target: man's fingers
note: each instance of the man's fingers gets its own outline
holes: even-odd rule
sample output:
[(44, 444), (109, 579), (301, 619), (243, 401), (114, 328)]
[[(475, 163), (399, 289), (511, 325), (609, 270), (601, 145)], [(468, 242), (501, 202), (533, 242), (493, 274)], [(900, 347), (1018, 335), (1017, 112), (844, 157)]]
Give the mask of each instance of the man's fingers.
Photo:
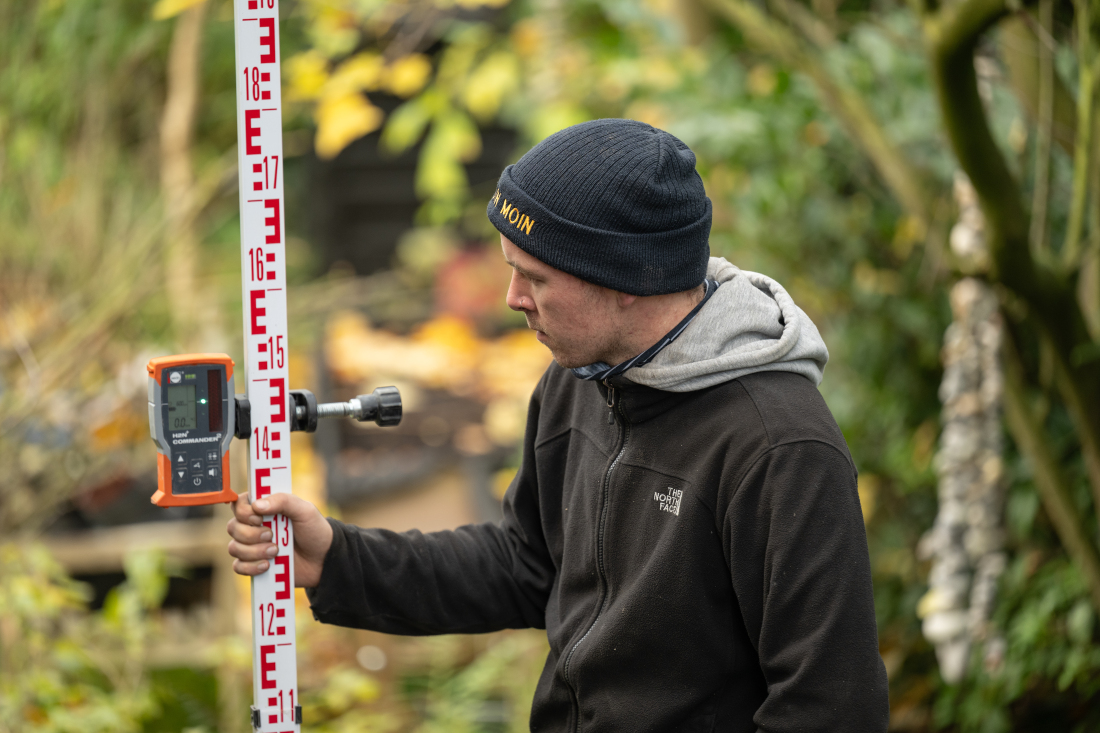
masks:
[(277, 554), (277, 547), (272, 543), (250, 544), (237, 542), (236, 540), (232, 540), (228, 545), (228, 551), (231, 556), (239, 560), (250, 562), (257, 562), (269, 559)]
[(239, 560), (235, 560), (233, 564), (233, 570), (238, 574), (248, 576), (254, 576), (267, 571), (269, 564), (267, 561), (253, 562), (246, 562)]
[(230, 520), (227, 525), (227, 532), (233, 539), (246, 544), (256, 544), (262, 542), (268, 542), (272, 540), (272, 531), (267, 528), (262, 526), (258, 527), (244, 524), (234, 518)]
[(278, 493), (268, 495), (256, 501), (251, 504), (252, 511), (257, 515), (267, 516), (277, 514), (286, 516), (293, 521), (298, 521), (304, 519), (308, 516), (308, 512), (314, 510), (313, 505), (306, 501), (289, 493)]
[(233, 504), (234, 516), (240, 522), (247, 525), (260, 526), (263, 520), (252, 510), (249, 494), (246, 492), (238, 495), (237, 501)]

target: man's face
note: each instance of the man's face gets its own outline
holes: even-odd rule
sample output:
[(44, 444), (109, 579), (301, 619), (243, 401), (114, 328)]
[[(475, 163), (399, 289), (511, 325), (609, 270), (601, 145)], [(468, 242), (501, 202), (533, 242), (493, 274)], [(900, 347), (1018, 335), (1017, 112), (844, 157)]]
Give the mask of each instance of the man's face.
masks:
[(525, 252), (501, 234), (501, 242), (506, 262), (514, 268), (506, 299), (508, 307), (525, 314), (529, 328), (535, 330), (537, 339), (549, 348), (556, 362), (564, 368), (573, 368), (604, 360), (620, 351), (618, 336), (621, 332), (615, 291), (590, 284), (544, 263)]

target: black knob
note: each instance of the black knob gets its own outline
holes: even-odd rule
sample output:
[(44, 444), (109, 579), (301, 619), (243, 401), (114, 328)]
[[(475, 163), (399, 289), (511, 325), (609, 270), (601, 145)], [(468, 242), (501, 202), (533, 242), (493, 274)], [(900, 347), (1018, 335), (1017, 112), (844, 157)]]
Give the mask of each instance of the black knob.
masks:
[(380, 426), (397, 426), (402, 420), (402, 406), (401, 399), (398, 389), (392, 386), (385, 386), (375, 389), (371, 395), (361, 395), (357, 397), (361, 407), (359, 413), (355, 416), (360, 422), (372, 420)]
[(308, 390), (290, 390), (293, 404), (293, 413), (291, 417), (291, 430), (311, 433), (316, 431), (318, 422), (318, 403), (312, 392)]

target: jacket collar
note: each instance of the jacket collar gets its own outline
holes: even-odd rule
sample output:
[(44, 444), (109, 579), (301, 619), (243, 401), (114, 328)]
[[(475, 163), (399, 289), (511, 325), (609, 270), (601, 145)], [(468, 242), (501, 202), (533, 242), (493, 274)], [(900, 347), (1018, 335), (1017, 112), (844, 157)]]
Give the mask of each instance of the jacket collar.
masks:
[(679, 393), (660, 390), (634, 383), (621, 374), (602, 382), (594, 382), (603, 401), (603, 409), (607, 410), (608, 384), (615, 389), (616, 420), (624, 416), (628, 424), (638, 424), (657, 417), (688, 399), (691, 393)]

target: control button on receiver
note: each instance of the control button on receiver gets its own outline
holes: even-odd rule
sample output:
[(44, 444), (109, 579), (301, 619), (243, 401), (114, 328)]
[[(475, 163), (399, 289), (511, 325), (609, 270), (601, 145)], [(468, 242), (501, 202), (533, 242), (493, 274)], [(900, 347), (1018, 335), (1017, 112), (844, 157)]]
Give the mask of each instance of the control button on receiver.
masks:
[(203, 476), (192, 476), (191, 481), (192, 485), (196, 487), (201, 487), (203, 483)]
[(206, 456), (206, 461), (209, 463), (215, 463), (219, 462), (220, 456), (218, 451), (214, 450), (215, 451), (207, 451)]
[(209, 480), (214, 481), (218, 480), (220, 473), (219, 467), (215, 466), (209, 466), (205, 468), (204, 477)]
[(189, 461), (189, 466), (192, 473), (203, 473), (203, 463), (201, 459), (193, 459)]
[(176, 464), (180, 465), (184, 465), (186, 462), (186, 458), (183, 454), (179, 454), (176, 460)]

